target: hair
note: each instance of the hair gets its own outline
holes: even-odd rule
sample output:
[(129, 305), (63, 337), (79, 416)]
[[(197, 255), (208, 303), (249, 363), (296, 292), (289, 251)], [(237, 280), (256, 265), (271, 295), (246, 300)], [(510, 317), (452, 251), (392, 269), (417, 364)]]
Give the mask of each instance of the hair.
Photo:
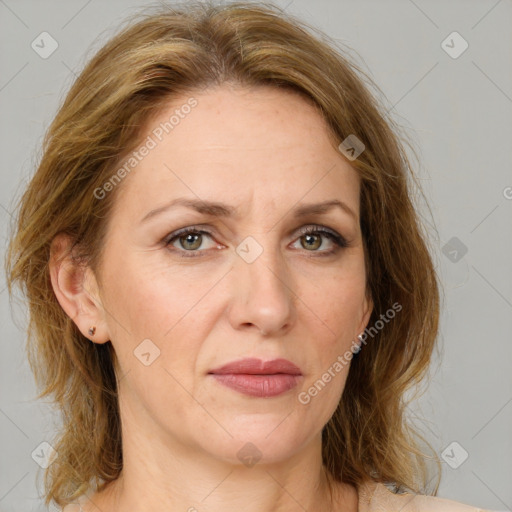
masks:
[[(360, 177), (360, 223), (363, 239), (368, 293), (374, 305), (368, 326), (375, 326), (396, 302), (401, 309), (354, 355), (339, 406), (322, 431), (322, 458), (331, 479), (358, 486), (369, 480), (393, 486), (395, 492), (425, 493), (429, 471), (420, 445), (424, 440), (416, 427), (408, 422), (406, 392), (422, 381), (430, 366), (438, 332), (440, 287), (430, 252), (429, 234), (414, 204), (414, 193), (424, 196), (411, 165), (399, 127), (370, 89), (377, 87), (337, 43), (322, 32), (269, 3), (238, 2), (220, 5), (196, 1), (183, 4), (152, 6), (125, 20), (124, 25), (94, 54), (70, 88), (45, 135), (38, 168), (16, 204), (16, 215), (5, 263), (9, 293), (17, 282), (28, 301), (27, 354), (41, 397), (51, 397), (62, 418), (62, 427), (53, 444), (59, 455), (45, 472), (45, 503), (68, 504), (87, 491), (95, 479), (98, 491), (118, 477), (123, 465), (122, 440), (117, 395), (115, 356), (111, 342), (91, 344), (61, 307), (53, 291), (49, 273), (50, 245), (59, 232), (72, 237), (75, 260), (99, 272), (107, 224), (122, 183), (99, 201), (94, 191), (108, 181), (123, 158), (140, 143), (145, 124), (176, 96), (230, 83), (245, 87), (267, 86), (299, 94), (316, 107), (327, 123), (329, 135), (336, 146), (353, 134), (364, 144), (364, 150), (351, 164)], [(434, 456), (439, 474), (440, 461)]]

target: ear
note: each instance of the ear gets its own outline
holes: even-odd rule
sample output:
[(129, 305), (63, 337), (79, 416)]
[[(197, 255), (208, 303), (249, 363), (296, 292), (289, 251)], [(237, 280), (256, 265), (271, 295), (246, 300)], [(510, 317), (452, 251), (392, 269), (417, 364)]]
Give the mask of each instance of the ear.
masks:
[[(362, 314), (361, 320), (356, 335), (360, 335), (364, 332), (369, 321), (373, 310), (374, 304), (369, 292), (367, 292), (363, 301)], [(361, 341), (357, 338), (356, 338), (358, 346), (361, 346)]]
[[(61, 306), (68, 316), (73, 320), (84, 336), (96, 343), (102, 344), (109, 341), (109, 334), (105, 318), (106, 316), (98, 292), (99, 288), (94, 274), (90, 268), (80, 264), (73, 256), (71, 252), (72, 240), (69, 235), (59, 233), (52, 241), (50, 252), (49, 271), (54, 292)], [(96, 328), (94, 334), (88, 333), (91, 326)]]

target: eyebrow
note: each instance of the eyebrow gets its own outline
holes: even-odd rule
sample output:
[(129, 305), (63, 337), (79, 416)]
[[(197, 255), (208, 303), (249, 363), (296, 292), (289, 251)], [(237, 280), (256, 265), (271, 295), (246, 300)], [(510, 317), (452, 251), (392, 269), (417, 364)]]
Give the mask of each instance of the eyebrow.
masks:
[[(194, 210), (202, 214), (217, 217), (231, 217), (236, 215), (236, 208), (220, 202), (202, 200), (187, 198), (177, 198), (164, 205), (150, 211), (141, 219), (141, 224), (158, 215), (175, 207), (180, 206), (186, 207)], [(357, 217), (355, 213), (347, 204), (340, 200), (336, 199), (332, 199), (317, 203), (303, 204), (292, 210), (295, 217), (302, 217), (315, 214), (326, 214), (334, 208), (339, 208), (357, 221)]]

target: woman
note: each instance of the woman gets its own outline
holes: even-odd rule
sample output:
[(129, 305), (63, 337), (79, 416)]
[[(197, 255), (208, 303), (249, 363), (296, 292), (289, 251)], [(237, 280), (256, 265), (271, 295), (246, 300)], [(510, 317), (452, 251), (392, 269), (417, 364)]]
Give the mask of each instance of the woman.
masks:
[(16, 281), (24, 287), (30, 305), (29, 359), (44, 396), (53, 396), (63, 414), (63, 425), (45, 476), (47, 505), (54, 502), (66, 511), (175, 510), (199, 511), (386, 510), (479, 510), (470, 506), (426, 495), (429, 477), (416, 432), (406, 423), (404, 393), (424, 378), (435, 346), (439, 314), (438, 284), (425, 233), (410, 198), (414, 180), (402, 145), (363, 82), (361, 72), (320, 35), (313, 36), (306, 25), (271, 6), (239, 3), (220, 6), (190, 3), (176, 10), (163, 6), (129, 24), (93, 57), (74, 84), (48, 132), (40, 165), (20, 202), (17, 229), (9, 247), (7, 265), (9, 290)]

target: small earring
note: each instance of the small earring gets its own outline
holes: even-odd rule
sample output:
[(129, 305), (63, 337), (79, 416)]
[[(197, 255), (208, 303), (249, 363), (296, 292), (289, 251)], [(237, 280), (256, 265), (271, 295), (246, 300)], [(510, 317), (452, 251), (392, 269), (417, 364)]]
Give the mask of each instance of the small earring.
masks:
[(88, 331), (89, 335), (93, 336), (94, 335), (96, 331), (96, 327), (95, 326), (91, 326), (93, 327), (90, 327)]

